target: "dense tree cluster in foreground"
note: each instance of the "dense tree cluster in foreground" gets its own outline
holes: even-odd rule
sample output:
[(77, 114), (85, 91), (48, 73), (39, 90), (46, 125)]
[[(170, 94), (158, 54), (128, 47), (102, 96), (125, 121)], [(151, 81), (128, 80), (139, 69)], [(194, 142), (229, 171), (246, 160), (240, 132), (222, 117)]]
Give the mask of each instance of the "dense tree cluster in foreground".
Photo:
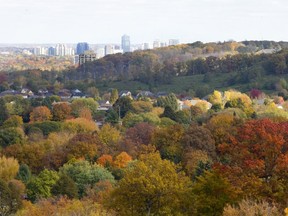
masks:
[[(249, 95), (230, 90), (225, 92), (214, 91), (208, 98), (193, 105), (187, 101), (186, 108), (180, 111), (175, 94), (163, 96), (154, 101), (147, 98), (140, 98), (134, 101), (131, 97), (111, 98), (115, 105), (105, 114), (97, 110), (98, 104), (92, 99), (76, 99), (70, 103), (58, 102), (51, 98), (40, 101), (26, 100), (15, 97), (0, 98), (1, 115), (0, 142), (0, 214), (21, 216), (32, 215), (178, 215), (222, 215), (226, 216), (247, 215), (284, 215), (288, 213), (288, 105), (281, 97), (269, 98), (255, 90)], [(94, 122), (99, 116), (105, 119), (104, 125), (99, 128)]]

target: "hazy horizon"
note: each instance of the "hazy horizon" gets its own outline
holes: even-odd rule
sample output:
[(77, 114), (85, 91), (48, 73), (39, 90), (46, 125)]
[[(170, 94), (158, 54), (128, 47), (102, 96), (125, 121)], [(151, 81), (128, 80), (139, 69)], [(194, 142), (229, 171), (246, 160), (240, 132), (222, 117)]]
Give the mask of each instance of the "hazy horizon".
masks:
[(196, 41), (212, 42), (233, 40), (237, 41), (250, 40), (263, 40), (288, 41), (288, 30), (284, 28), (288, 17), (288, 2), (283, 0), (197, 0), (159, 1), (145, 0), (84, 0), (80, 1), (72, 0), (10, 0), (1, 3), (0, 17), (3, 22), (0, 37), (0, 44), (45, 44), (86, 42), (93, 44), (120, 43), (122, 34), (129, 35), (133, 44), (152, 42), (157, 39), (164, 41), (171, 39), (179, 39), (182, 44)]

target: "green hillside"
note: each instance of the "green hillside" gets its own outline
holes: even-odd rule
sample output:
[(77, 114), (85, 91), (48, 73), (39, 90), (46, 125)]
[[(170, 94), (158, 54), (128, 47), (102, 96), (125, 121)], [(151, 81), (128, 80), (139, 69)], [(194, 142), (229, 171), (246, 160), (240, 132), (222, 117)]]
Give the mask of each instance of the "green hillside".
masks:
[(255, 88), (268, 92), (274, 92), (283, 96), (288, 96), (288, 86), (286, 82), (288, 71), (288, 42), (260, 41), (249, 41), (239, 42), (229, 41), (231, 42), (207, 43), (198, 42), (150, 50), (140, 51), (129, 53), (109, 55), (95, 61), (86, 63), (76, 68), (70, 68), (63, 71), (49, 71), (33, 70), (0, 72), (0, 91), (11, 89), (19, 89), (26, 87), (36, 92), (40, 89), (48, 89), (51, 93), (56, 93), (62, 88), (73, 89), (77, 88), (85, 92), (90, 87), (95, 87), (102, 92), (107, 91), (112, 88), (116, 88), (119, 90), (129, 90), (135, 93), (141, 90), (149, 90), (153, 92), (165, 91), (191, 95), (201, 97), (211, 92), (215, 89), (226, 89), (233, 88), (245, 92)]

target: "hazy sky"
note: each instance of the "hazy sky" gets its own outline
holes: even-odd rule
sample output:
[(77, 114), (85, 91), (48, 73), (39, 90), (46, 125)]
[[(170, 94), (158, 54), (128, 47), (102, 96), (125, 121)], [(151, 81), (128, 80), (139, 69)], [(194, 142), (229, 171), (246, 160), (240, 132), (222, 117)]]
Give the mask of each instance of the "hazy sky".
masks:
[(151, 42), (156, 39), (165, 41), (171, 38), (178, 38), (182, 42), (206, 41), (243, 40), (265, 40), (288, 41), (288, 0), (0, 0), (0, 16), (1, 22), (0, 43), (76, 43), (84, 40), (90, 43), (120, 43), (120, 39), (123, 34), (129, 34), (132, 43)]

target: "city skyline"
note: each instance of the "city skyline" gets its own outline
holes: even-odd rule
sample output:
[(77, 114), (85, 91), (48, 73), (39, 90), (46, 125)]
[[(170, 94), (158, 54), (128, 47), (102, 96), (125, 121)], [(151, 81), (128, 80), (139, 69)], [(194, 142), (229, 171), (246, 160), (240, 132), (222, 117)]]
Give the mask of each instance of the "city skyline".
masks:
[(31, 55), (33, 54), (39, 56), (76, 56), (78, 62), (80, 57), (82, 54), (82, 62), (85, 62), (85, 56), (86, 54), (90, 56), (91, 59), (91, 55), (95, 55), (95, 59), (101, 58), (107, 55), (120, 53), (131, 52), (138, 50), (156, 49), (157, 48), (176, 45), (180, 44), (178, 39), (169, 39), (168, 43), (158, 40), (154, 41), (152, 47), (150, 43), (134, 44), (130, 44), (130, 38), (128, 35), (124, 35), (121, 37), (122, 43), (120, 44), (115, 44), (95, 45), (97, 44), (92, 45), (85, 42), (79, 42), (76, 44), (71, 44), (68, 46), (65, 44), (60, 44), (60, 43), (52, 45), (53, 44), (0, 44), (0, 50), (2, 45), (3, 47), (1, 54), (6, 54), (10, 53), (12, 47), (18, 49), (16, 52), (20, 53), (21, 52), (26, 55)]
[(91, 44), (121, 43), (121, 36), (125, 34), (130, 36), (132, 44), (151, 42), (156, 40), (167, 41), (172, 38), (178, 38), (183, 44), (196, 41), (211, 42), (233, 40), (239, 41), (246, 40), (263, 40), (288, 41), (288, 30), (284, 28), (288, 15), (288, 2), (284, 0), (189, 0), (168, 1), (160, 0), (155, 1), (149, 0), (84, 0), (80, 2), (75, 0), (43, 0), (39, 1), (33, 0), (11, 0), (1, 3), (0, 14), (2, 22), (0, 38), (0, 43), (76, 43), (82, 41), (86, 41)]

